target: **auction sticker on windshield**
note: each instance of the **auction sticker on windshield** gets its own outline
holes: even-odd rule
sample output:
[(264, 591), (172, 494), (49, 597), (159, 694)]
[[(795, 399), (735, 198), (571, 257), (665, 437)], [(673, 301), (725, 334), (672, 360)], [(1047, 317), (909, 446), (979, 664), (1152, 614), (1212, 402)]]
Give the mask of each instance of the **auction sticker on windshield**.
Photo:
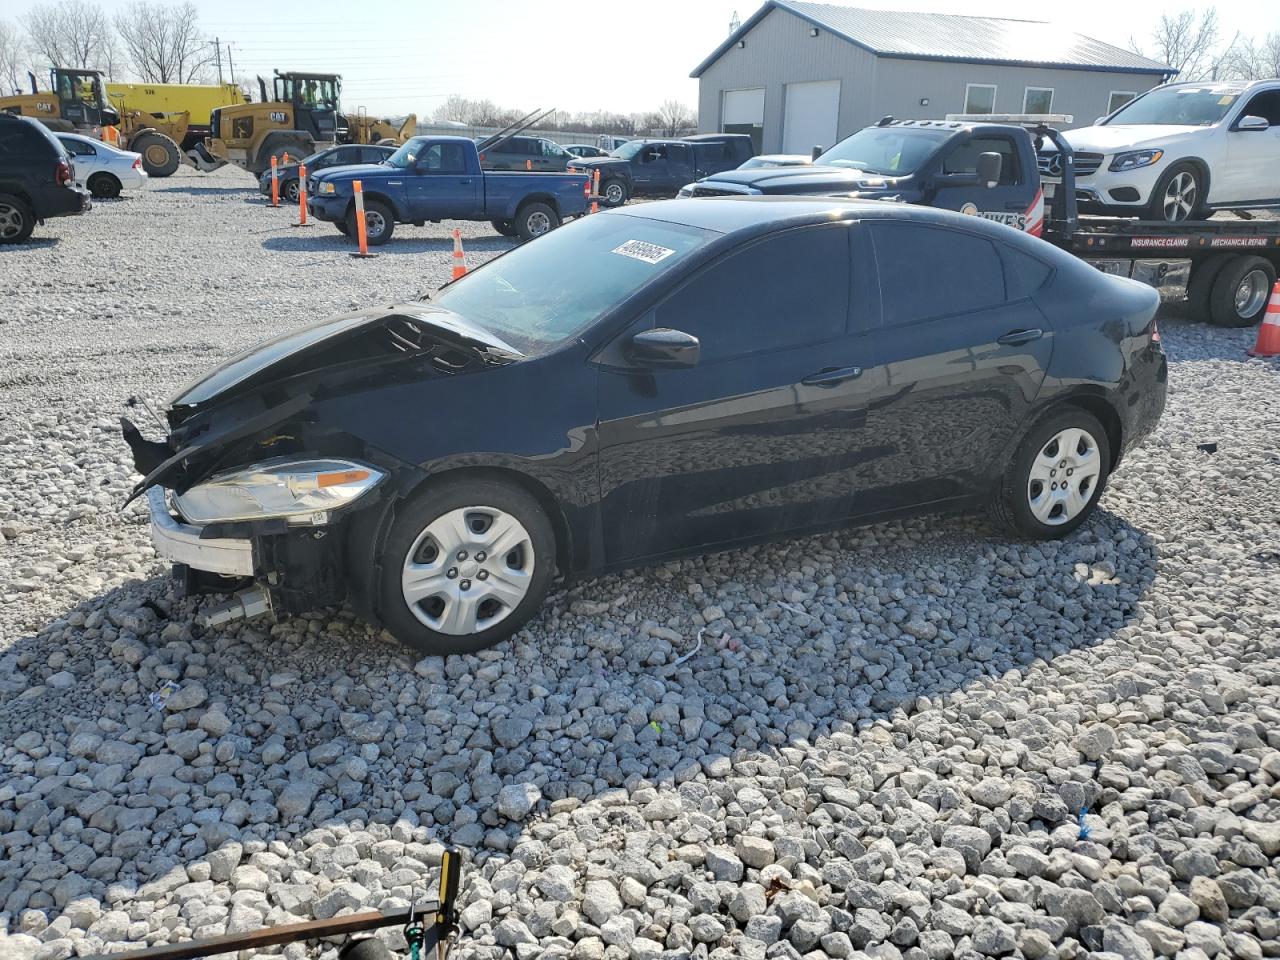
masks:
[(638, 240), (629, 240), (610, 251), (613, 253), (628, 257), (652, 264), (656, 264), (674, 254), (676, 250), (651, 243)]

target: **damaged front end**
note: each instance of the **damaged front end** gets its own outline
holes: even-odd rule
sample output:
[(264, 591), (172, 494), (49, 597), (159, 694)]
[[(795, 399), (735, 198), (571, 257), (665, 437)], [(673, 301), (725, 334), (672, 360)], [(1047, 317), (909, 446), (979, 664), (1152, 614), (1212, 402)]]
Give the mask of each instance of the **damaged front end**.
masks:
[(349, 543), (352, 515), (376, 506), (399, 486), (419, 481), (419, 470), (361, 439), (356, 428), (363, 418), (379, 414), (359, 408), (361, 393), (391, 381), (418, 380), (466, 370), (478, 363), (498, 362), (456, 329), (437, 326), (431, 306), (415, 304), (347, 315), (307, 327), (240, 354), (177, 395), (166, 410), (169, 432), (164, 442), (147, 439), (133, 422), (122, 417), (122, 432), (142, 479), (129, 500), (146, 494), (156, 552), (174, 563), (174, 571), (188, 594), (232, 594), (227, 602), (205, 611), (202, 619), (208, 626), (265, 613), (286, 617), (344, 602), (352, 592)]

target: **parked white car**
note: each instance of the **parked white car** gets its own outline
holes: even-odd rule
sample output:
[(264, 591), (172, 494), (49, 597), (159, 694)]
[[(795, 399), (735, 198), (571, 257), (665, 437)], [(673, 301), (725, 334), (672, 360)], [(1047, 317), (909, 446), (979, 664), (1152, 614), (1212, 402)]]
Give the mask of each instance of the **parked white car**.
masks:
[[(1092, 126), (1064, 132), (1074, 152), (1077, 193), (1082, 211), (1169, 221), (1202, 218), (1217, 210), (1280, 207), (1280, 79), (1249, 82), (1180, 83), (1155, 87)], [(1039, 164), (1047, 195), (1060, 181), (1061, 157), (1052, 149), (1040, 153)]]
[(139, 189), (146, 185), (147, 177), (142, 165), (142, 156), (138, 153), (123, 150), (79, 134), (59, 133), (55, 134), (72, 157), (77, 184), (87, 188), (94, 198), (113, 198), (119, 196), (122, 188)]

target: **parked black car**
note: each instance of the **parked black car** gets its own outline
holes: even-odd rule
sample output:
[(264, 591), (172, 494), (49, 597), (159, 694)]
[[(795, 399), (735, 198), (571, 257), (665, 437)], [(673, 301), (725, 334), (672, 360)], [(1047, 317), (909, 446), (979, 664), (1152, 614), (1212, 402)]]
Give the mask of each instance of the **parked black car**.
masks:
[(681, 187), (697, 179), (737, 167), (756, 153), (750, 137), (743, 134), (706, 134), (677, 139), (628, 141), (606, 157), (574, 159), (567, 164), (570, 170), (600, 171), (600, 192), (607, 207), (620, 206), (633, 196), (674, 197)]
[(528, 170), (546, 172), (564, 172), (574, 156), (558, 144), (546, 138), (527, 136), (511, 136), (492, 147), (488, 147), (480, 153), (481, 167), (486, 170)]
[(42, 223), (49, 218), (83, 213), (92, 208), (88, 191), (75, 185), (74, 167), (64, 148), (48, 128), (33, 119), (0, 112), (0, 244), (20, 243), (29, 238), (37, 222)]
[(574, 157), (583, 158), (601, 157), (609, 155), (607, 151), (597, 146), (585, 144), (566, 144), (563, 148)]
[[(337, 166), (379, 163), (394, 153), (397, 147), (380, 145), (337, 145), (317, 152), (297, 162), (277, 165), (276, 175), (281, 198), (295, 204), (298, 202), (299, 188), (298, 176), (300, 163), (306, 166), (309, 178), (314, 173)], [(267, 170), (260, 177), (259, 192), (265, 196), (271, 196), (271, 171)]]
[(196, 589), (241, 589), (239, 609), (290, 614), (350, 598), (359, 612), (421, 652), (477, 651), (510, 635), (537, 610), (555, 575), (573, 578), (683, 554), (915, 512), (991, 504), (1009, 528), (1029, 538), (1063, 537), (1087, 519), (1115, 465), (1155, 426), (1164, 406), (1167, 371), (1155, 324), (1158, 294), (1137, 282), (1109, 276), (1038, 240), (974, 217), (906, 205), (809, 197), (670, 201), (581, 219), (496, 258), (424, 301), (366, 310), (322, 321), (242, 353), (177, 395), (168, 410), (169, 436), (148, 442), (127, 419), (123, 427), (150, 501), (154, 542)]

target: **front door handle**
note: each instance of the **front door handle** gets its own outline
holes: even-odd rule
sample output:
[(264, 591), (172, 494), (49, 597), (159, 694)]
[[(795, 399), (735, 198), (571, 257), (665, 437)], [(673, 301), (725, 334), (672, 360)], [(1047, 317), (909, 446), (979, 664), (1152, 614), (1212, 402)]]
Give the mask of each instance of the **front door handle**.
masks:
[(802, 385), (813, 386), (830, 387), (860, 376), (863, 371), (861, 367), (853, 366), (841, 368), (827, 368), (801, 379)]
[(1011, 331), (999, 337), (996, 342), (1002, 345), (1021, 345), (1039, 339), (1043, 336), (1043, 330), (1038, 328), (1020, 329)]

